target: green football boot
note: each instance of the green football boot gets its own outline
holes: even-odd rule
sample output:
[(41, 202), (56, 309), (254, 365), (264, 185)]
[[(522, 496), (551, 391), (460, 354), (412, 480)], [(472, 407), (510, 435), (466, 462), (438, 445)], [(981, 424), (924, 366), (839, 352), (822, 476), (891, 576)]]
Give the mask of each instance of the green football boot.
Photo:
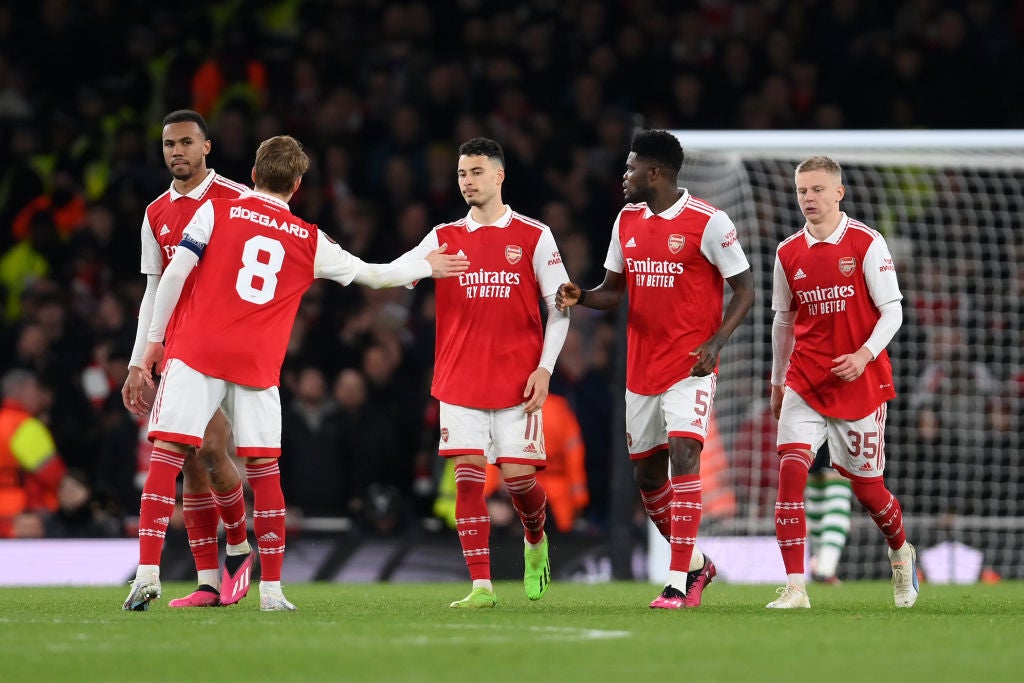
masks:
[(494, 592), (483, 587), (479, 587), (473, 589), (465, 598), (455, 601), (450, 604), (450, 608), (494, 608), (497, 602), (496, 596)]
[(551, 582), (551, 572), (548, 554), (548, 537), (545, 533), (541, 542), (535, 549), (527, 543), (524, 548), (524, 588), (527, 597), (532, 601), (540, 600), (546, 593)]

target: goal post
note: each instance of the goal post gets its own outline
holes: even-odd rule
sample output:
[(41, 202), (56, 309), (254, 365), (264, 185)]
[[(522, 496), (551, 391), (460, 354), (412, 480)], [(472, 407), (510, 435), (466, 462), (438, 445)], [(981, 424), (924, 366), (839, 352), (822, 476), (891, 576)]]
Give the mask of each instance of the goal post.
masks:
[[(1024, 366), (1024, 130), (912, 131), (674, 131), (685, 151), (679, 184), (730, 214), (751, 261), (757, 296), (754, 310), (723, 351), (715, 414), (737, 503), (734, 516), (709, 520), (702, 533), (761, 536), (774, 533), (773, 510), (777, 481), (777, 457), (774, 451), (775, 424), (767, 409), (771, 360), (771, 277), (776, 245), (803, 225), (793, 187), (794, 166), (809, 156), (824, 154), (840, 162), (847, 191), (842, 210), (883, 233), (893, 254), (904, 298), (904, 325), (889, 346), (899, 396), (890, 403), (886, 436), (886, 481), (903, 504), (909, 538), (923, 550), (935, 549), (933, 578), (965, 579), (987, 569), (1005, 577), (1024, 578), (1024, 464), (1021, 436)], [(889, 574), (884, 544), (876, 528), (854, 500), (852, 531), (839, 571), (846, 578), (882, 578)]]

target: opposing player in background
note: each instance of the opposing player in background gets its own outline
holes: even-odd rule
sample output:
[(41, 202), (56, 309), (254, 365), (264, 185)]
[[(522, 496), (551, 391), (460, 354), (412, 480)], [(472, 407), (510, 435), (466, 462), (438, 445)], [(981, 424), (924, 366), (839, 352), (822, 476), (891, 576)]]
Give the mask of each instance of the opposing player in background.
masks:
[(850, 480), (852, 490), (884, 535), (889, 548), (895, 606), (913, 607), (918, 595), (915, 548), (906, 541), (901, 506), (883, 482), (886, 453), (884, 434), (887, 401), (895, 396), (891, 365), (885, 349), (902, 323), (901, 294), (890, 252), (881, 234), (852, 219), (839, 209), (845, 194), (840, 165), (828, 157), (816, 156), (799, 163), (795, 172), (797, 199), (806, 222), (802, 229), (779, 244), (774, 267), (772, 308), (776, 311), (772, 333), (773, 354), (771, 407), (779, 422), (777, 441), (780, 460), (778, 496), (775, 508), (777, 537), (787, 575), (787, 584), (768, 608), (810, 608), (804, 576), (805, 539), (807, 534), (804, 493), (814, 454), (827, 440), (833, 467)]
[[(506, 165), (501, 144), (486, 138), (474, 138), (460, 145), (457, 174), (460, 191), (470, 209), (467, 217), (436, 227), (399, 260), (418, 258), (446, 242), (450, 250), (465, 254), (473, 261), (474, 271), (436, 283), (436, 352), (432, 393), (440, 402), (440, 455), (454, 459), (456, 488), (456, 526), (473, 587), (467, 597), (451, 603), (452, 608), (492, 608), (497, 602), (491, 579), (489, 547), (490, 520), (484, 494), (487, 462), (498, 466), (524, 529), (524, 589), (529, 600), (539, 600), (547, 591), (551, 578), (545, 523), (546, 495), (535, 474), (545, 466), (542, 413), (551, 375), (568, 330), (568, 314), (554, 309), (555, 290), (568, 278), (549, 227), (514, 211), (501, 200)], [(542, 325), (539, 302), (543, 299), (547, 308), (547, 326)]]
[[(189, 595), (169, 602), (170, 607), (205, 607), (236, 603), (247, 594), (253, 558), (247, 535), (242, 483), (237, 470), (229, 456), (230, 424), (219, 409), (208, 423), (200, 445), (186, 453), (183, 468), (183, 517), (197, 571), (198, 588)], [(147, 276), (147, 286), (140, 307), (138, 327), (128, 375), (121, 392), (125, 407), (136, 416), (144, 416), (150, 408), (143, 394), (144, 378), (151, 371), (142, 364), (157, 286), (182, 237), (183, 230), (203, 202), (216, 198), (236, 198), (249, 189), (218, 174), (205, 163), (211, 147), (206, 121), (193, 110), (177, 110), (165, 116), (161, 142), (165, 163), (172, 176), (172, 185), (146, 208), (141, 231), (142, 249), (141, 272)], [(158, 565), (169, 518), (161, 512), (165, 500), (175, 501), (176, 482), (147, 476), (143, 489), (139, 522), (141, 565)], [(218, 525), (223, 518), (226, 537), (226, 566), (221, 577), (218, 554)], [(182, 316), (176, 309), (167, 328), (170, 337)], [(188, 299), (195, 277), (187, 279), (182, 298)]]
[[(254, 525), (261, 565), (260, 606), (263, 611), (295, 610), (282, 593), (281, 576), (285, 546), (285, 507), (277, 461), (281, 444), (280, 370), (301, 297), (315, 278), (330, 278), (346, 286), (353, 282), (376, 288), (406, 284), (422, 277), (442, 277), (463, 272), (469, 267), (466, 257), (445, 255), (443, 246), (404, 264), (370, 265), (345, 251), (317, 228), (290, 213), (288, 205), (310, 163), (300, 144), (288, 135), (267, 139), (259, 146), (252, 175), (256, 190), (236, 199), (212, 199), (198, 208), (159, 284), (142, 367), (149, 368), (163, 359), (166, 328), (189, 275), (202, 258), (193, 289), (167, 350), (163, 379), (151, 413), (149, 438), (154, 442), (149, 476), (170, 487), (190, 449), (200, 444), (208, 422), (221, 406), (233, 422), (237, 455), (247, 459), (246, 472), (254, 497)], [(159, 564), (140, 564), (124, 609), (142, 609), (160, 593)], [(158, 514), (170, 515), (174, 500), (157, 500)]]
[(852, 491), (849, 480), (838, 473), (830, 464), (829, 451), (827, 445), (818, 449), (809, 473), (805, 493), (805, 501), (810, 544), (810, 569), (812, 581), (835, 585), (840, 583), (837, 573), (839, 562), (850, 532)]
[[(622, 182), (627, 203), (615, 220), (606, 260), (604, 281), (595, 289), (583, 290), (576, 283), (566, 283), (558, 290), (558, 308), (580, 305), (598, 309), (614, 309), (628, 291), (626, 437), (635, 476), (647, 514), (671, 546), (668, 584), (649, 607), (671, 609), (700, 606), (703, 591), (717, 573), (713, 562), (695, 546), (702, 512), (700, 457), (708, 430), (717, 381), (718, 354), (754, 302), (753, 278), (734, 225), (728, 215), (676, 185), (684, 154), (677, 138), (667, 131), (652, 130), (639, 133), (633, 140)], [(729, 283), (733, 296), (725, 309), (723, 280)]]

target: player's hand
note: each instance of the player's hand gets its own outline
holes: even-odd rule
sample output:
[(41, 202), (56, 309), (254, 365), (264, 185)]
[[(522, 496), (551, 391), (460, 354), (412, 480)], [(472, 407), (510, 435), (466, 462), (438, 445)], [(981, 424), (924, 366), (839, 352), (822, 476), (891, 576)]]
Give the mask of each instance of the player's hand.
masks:
[(140, 417), (148, 413), (151, 406), (144, 398), (143, 393), (143, 388), (146, 384), (145, 376), (146, 374), (142, 369), (134, 366), (130, 366), (128, 372), (128, 376), (122, 388), (121, 392), (123, 403), (130, 413), (136, 417)]
[(558, 311), (562, 311), (575, 305), (578, 301), (581, 294), (581, 287), (570, 282), (560, 285), (556, 293), (555, 302), (555, 306)]
[(772, 412), (776, 420), (780, 418), (783, 399), (785, 391), (785, 385), (773, 385), (771, 386), (770, 407)]
[(713, 372), (717, 364), (720, 352), (723, 345), (715, 336), (710, 339), (688, 354), (698, 359), (696, 363), (691, 369), (690, 376), (695, 377), (701, 377), (706, 376)]
[(872, 358), (871, 353), (864, 346), (854, 353), (842, 355), (832, 360), (834, 366), (831, 371), (835, 375), (847, 382), (852, 382), (861, 376), (867, 364)]
[(464, 254), (457, 254), (451, 255), (446, 253), (448, 247), (447, 242), (429, 253), (425, 258), (432, 267), (432, 278), (444, 278), (459, 274), (468, 271), (470, 262)]
[(141, 371), (146, 385), (152, 388), (155, 384), (152, 374), (152, 369), (155, 365), (159, 365), (163, 359), (164, 353), (164, 347), (162, 342), (153, 342), (151, 341), (147, 343), (143, 359), (143, 364), (144, 370)]
[(524, 408), (524, 412), (529, 413), (534, 413), (541, 409), (548, 394), (550, 378), (550, 372), (544, 368), (538, 368), (530, 374), (523, 396), (526, 401)]

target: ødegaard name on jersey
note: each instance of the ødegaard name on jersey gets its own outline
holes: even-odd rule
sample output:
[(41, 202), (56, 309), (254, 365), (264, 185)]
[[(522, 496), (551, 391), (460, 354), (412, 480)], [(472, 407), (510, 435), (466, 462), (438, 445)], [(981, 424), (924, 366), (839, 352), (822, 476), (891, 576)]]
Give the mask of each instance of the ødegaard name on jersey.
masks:
[(520, 284), (520, 273), (505, 271), (488, 271), (480, 270), (459, 275), (458, 281), (466, 293), (466, 298), (511, 298), (511, 287)]
[(232, 206), (230, 209), (230, 218), (239, 218), (288, 233), (300, 238), (307, 238), (309, 234), (308, 230), (304, 227), (285, 221), (278, 223), (277, 220), (268, 215), (257, 212), (241, 206)]

